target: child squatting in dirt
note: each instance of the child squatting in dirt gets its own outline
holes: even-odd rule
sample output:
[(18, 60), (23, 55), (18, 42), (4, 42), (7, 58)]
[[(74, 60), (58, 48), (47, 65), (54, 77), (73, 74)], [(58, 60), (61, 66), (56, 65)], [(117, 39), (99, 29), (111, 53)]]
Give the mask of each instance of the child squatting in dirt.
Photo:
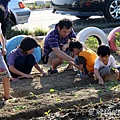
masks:
[(86, 47), (86, 49), (84, 49), (82, 48), (86, 45), (84, 43), (80, 43), (80, 42), (76, 40), (72, 40), (69, 45), (70, 52), (71, 51), (75, 54), (73, 55), (77, 55), (77, 57), (75, 59), (75, 63), (70, 61), (69, 64), (71, 64), (77, 68), (78, 69), (82, 71), (82, 74), (79, 74), (83, 77), (89, 76), (94, 74), (94, 64), (95, 60), (98, 56), (97, 55), (93, 50), (89, 49)]
[(43, 76), (47, 76), (48, 74), (43, 71), (38, 64), (35, 57), (33, 53), (34, 49), (35, 48), (39, 46), (35, 39), (31, 37), (25, 37), (21, 42), (19, 47), (13, 50), (9, 53), (7, 61), (11, 75), (12, 76), (11, 80), (14, 82), (19, 80), (18, 76), (19, 77), (21, 77), (21, 76), (25, 78), (32, 78), (32, 75), (30, 75), (31, 71), (33, 67), (33, 66), (41, 73), (42, 73)]
[(99, 84), (104, 85), (105, 80), (107, 76), (108, 75), (109, 75), (112, 68), (115, 72), (117, 76), (117, 79), (120, 80), (120, 66), (116, 65), (116, 63), (114, 58), (111, 54), (110, 56), (110, 47), (107, 45), (102, 45), (98, 47), (97, 52), (98, 56), (99, 56), (96, 60), (95, 62), (94, 69), (95, 76), (97, 77), (98, 81)]
[(3, 82), (4, 94), (3, 100), (5, 101), (9, 99), (10, 99), (14, 98), (10, 95), (10, 74), (6, 64), (4, 60), (3, 56), (6, 55), (5, 41), (5, 37), (4, 39), (1, 28), (1, 23), (4, 21), (5, 17), (5, 10), (3, 6), (1, 4), (0, 6), (0, 42), (2, 46), (2, 48), (0, 50), (0, 80), (1, 78)]

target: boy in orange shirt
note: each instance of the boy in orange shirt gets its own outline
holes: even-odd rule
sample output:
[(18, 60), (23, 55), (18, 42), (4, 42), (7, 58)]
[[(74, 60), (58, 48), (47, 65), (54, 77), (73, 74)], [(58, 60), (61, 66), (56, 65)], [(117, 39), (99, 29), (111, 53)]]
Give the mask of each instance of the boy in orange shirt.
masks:
[(82, 71), (82, 74), (81, 74), (83, 77), (88, 75), (88, 76), (92, 74), (94, 74), (94, 64), (95, 60), (98, 56), (97, 55), (94, 51), (90, 49), (85, 49), (84, 51), (83, 47), (83, 43), (81, 43), (78, 41), (71, 41), (69, 45), (69, 47), (70, 51), (71, 51), (76, 55), (78, 56), (75, 58), (75, 63), (74, 63), (70, 61), (69, 63), (76, 67), (78, 69)]

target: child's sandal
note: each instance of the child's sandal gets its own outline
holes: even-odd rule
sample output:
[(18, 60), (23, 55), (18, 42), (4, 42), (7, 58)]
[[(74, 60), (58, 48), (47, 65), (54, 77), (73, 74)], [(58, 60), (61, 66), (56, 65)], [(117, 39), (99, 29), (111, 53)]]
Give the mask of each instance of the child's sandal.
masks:
[(10, 101), (15, 101), (17, 99), (15, 98), (12, 96), (11, 96), (8, 98), (4, 96), (3, 97), (2, 99), (4, 104), (5, 104)]

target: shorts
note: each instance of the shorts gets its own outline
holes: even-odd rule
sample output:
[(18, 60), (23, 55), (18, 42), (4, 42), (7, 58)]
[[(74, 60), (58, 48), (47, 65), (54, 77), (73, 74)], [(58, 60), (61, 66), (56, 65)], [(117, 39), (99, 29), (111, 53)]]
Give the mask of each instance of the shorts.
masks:
[(10, 73), (6, 64), (2, 55), (1, 49), (0, 51), (0, 68), (2, 68), (6, 69), (7, 73), (6, 75), (0, 75), (0, 79), (7, 78), (5, 77), (10, 77)]
[(101, 77), (102, 76), (103, 78), (103, 76), (111, 74), (110, 73), (110, 69), (111, 71), (110, 67), (103, 67), (98, 70), (98, 71)]
[[(101, 77), (108, 75), (110, 75), (112, 69), (109, 67), (103, 67), (98, 70), (98, 71)], [(120, 66), (117, 66), (118, 71), (120, 72)]]
[[(57, 58), (57, 57), (54, 53), (53, 51), (49, 53), (48, 63), (46, 64), (52, 65), (52, 60)], [(73, 53), (69, 51), (71, 50), (67, 49), (66, 49), (65, 53), (70, 56), (73, 57)]]

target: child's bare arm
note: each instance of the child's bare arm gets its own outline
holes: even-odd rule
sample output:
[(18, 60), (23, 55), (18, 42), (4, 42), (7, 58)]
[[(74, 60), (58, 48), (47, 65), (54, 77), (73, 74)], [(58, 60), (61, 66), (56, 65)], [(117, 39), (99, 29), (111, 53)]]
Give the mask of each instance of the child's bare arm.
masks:
[(32, 75), (28, 74), (26, 74), (20, 71), (15, 68), (13, 67), (15, 66), (9, 66), (9, 70), (14, 73), (18, 75), (20, 75), (26, 78), (32, 78)]
[(48, 74), (43, 71), (43, 68), (42, 70), (38, 64), (35, 64), (34, 67), (44, 76), (48, 76)]
[(94, 68), (94, 73), (97, 78), (99, 81), (98, 83), (102, 85), (104, 85), (104, 82), (101, 76), (99, 75), (98, 70), (97, 68)]
[(5, 40), (2, 34), (0, 34), (0, 40), (2, 47), (2, 55), (6, 55), (6, 51), (5, 44)]
[(114, 68), (117, 78), (119, 79), (120, 75), (120, 73), (118, 69)]

